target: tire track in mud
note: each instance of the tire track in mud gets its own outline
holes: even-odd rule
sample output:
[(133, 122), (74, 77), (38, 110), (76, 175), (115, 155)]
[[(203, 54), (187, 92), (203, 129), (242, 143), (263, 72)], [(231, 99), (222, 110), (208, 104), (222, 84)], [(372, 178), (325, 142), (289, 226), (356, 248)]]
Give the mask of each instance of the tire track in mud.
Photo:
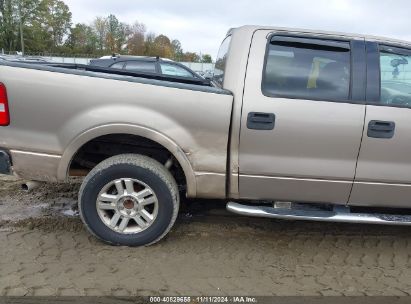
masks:
[[(62, 213), (75, 207), (78, 182), (67, 185), (44, 185), (34, 193), (22, 193), (18, 190), (20, 181), (2, 178), (0, 182), (1, 203), (0, 208), (0, 287), (0, 295), (146, 295), (359, 295), (407, 295), (411, 294), (410, 228), (401, 227), (278, 221), (238, 217), (227, 214), (220, 202), (195, 202), (185, 206), (170, 234), (160, 243), (151, 247), (139, 248), (112, 247), (102, 244), (86, 232), (77, 216), (67, 217)], [(31, 215), (24, 211), (40, 204), (41, 208)]]

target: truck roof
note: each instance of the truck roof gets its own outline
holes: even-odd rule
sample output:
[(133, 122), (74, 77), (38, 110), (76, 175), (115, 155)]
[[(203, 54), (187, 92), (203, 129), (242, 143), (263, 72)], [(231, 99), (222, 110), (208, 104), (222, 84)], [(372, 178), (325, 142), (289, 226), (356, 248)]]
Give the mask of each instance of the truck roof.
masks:
[(303, 34), (307, 34), (323, 36), (323, 35), (330, 36), (336, 38), (367, 39), (366, 40), (381, 42), (408, 47), (411, 47), (411, 42), (404, 40), (368, 35), (357, 34), (340, 32), (328, 31), (294, 28), (279, 27), (271, 26), (246, 25), (236, 28), (230, 29), (227, 35), (231, 34), (235, 32), (251, 33), (260, 30), (269, 30), (281, 32), (291, 32)]

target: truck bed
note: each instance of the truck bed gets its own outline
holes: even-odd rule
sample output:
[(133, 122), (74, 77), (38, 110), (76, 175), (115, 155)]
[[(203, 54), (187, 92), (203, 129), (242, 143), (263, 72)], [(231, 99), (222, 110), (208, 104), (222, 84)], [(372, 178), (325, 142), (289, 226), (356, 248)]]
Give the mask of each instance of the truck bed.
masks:
[(166, 81), (181, 83), (191, 84), (211, 87), (212, 86), (210, 81), (205, 79), (198, 79), (182, 77), (177, 76), (161, 75), (148, 72), (135, 71), (131, 71), (116, 69), (88, 65), (78, 64), (53, 63), (43, 64), (47, 66), (76, 70), (79, 70), (95, 72), (108, 74), (115, 75), (120, 75), (134, 77), (139, 77), (149, 79), (163, 80)]
[(155, 74), (147, 72), (139, 72), (129, 71), (100, 67), (78, 64), (54, 63), (29, 63), (5, 61), (0, 61), (0, 66), (7, 66), (21, 68), (32, 69), (53, 72), (77, 75), (125, 81), (136, 82), (146, 84), (157, 85), (206, 92), (231, 95), (231, 92), (219, 88), (215, 86), (208, 80), (198, 80), (175, 76), (167, 76)]
[(180, 162), (188, 181), (187, 192), (189, 196), (206, 198), (210, 196), (222, 198), (226, 195), (225, 188), (227, 161), (227, 151), (233, 101), (233, 97), (230, 92), (217, 87), (166, 80), (146, 78), (142, 75), (121, 73), (105, 69), (78, 65), (52, 65), (5, 62), (0, 64), (0, 81), (7, 90), (10, 125), (0, 128), (1, 148), (10, 153), (14, 173), (26, 179), (41, 181), (57, 181), (66, 179), (73, 159), (79, 150), (90, 141), (99, 142), (99, 137), (111, 135), (130, 135), (151, 140), (168, 150)]

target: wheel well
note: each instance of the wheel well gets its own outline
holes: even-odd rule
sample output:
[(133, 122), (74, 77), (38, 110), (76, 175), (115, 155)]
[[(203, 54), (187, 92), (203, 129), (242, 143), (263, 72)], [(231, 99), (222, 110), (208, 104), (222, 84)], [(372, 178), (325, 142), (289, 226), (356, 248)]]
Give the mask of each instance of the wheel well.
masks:
[(180, 190), (186, 190), (186, 177), (182, 168), (177, 159), (173, 156), (171, 152), (161, 145), (149, 139), (135, 135), (125, 134), (111, 134), (98, 137), (88, 142), (81, 147), (74, 156), (69, 167), (69, 176), (85, 176), (99, 163), (113, 156), (121, 154), (139, 154), (151, 157), (167, 167), (176, 180)]

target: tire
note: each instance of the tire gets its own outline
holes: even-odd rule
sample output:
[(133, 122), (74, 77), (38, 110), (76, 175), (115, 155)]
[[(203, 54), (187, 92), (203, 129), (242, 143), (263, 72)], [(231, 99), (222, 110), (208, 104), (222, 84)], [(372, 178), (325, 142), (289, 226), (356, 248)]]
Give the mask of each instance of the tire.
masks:
[(81, 186), (79, 194), (79, 208), (81, 219), (89, 231), (102, 241), (112, 245), (131, 246), (148, 246), (161, 240), (170, 230), (174, 224), (178, 214), (179, 206), (179, 197), (178, 188), (175, 180), (168, 170), (160, 163), (146, 156), (131, 154), (124, 154), (107, 159), (95, 167), (86, 177)]

